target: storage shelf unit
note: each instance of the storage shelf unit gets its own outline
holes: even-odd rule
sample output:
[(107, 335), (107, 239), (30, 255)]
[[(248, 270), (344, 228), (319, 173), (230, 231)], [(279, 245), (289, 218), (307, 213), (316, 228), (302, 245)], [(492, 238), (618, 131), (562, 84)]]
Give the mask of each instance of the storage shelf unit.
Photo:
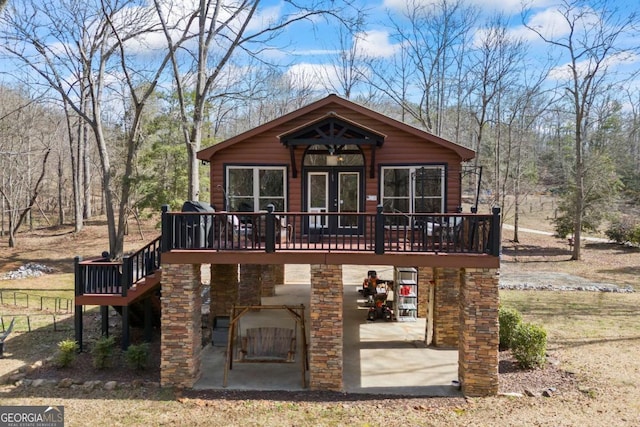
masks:
[(397, 303), (394, 308), (394, 314), (396, 319), (401, 322), (416, 321), (417, 317), (417, 294), (418, 290), (417, 281), (417, 269), (412, 267), (394, 267), (394, 280), (395, 288), (394, 293), (396, 296)]

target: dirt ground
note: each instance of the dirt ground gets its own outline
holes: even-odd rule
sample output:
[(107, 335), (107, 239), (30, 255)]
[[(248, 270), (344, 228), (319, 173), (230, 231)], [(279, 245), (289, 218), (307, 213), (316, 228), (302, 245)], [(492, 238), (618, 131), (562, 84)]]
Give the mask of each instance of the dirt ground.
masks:
[[(503, 303), (516, 307), (524, 313), (526, 320), (543, 322), (549, 331), (549, 362), (544, 369), (525, 371), (518, 368), (507, 351), (500, 354), (500, 391), (505, 393), (550, 390), (553, 398), (419, 399), (403, 399), (402, 403), (382, 396), (347, 396), (340, 393), (309, 392), (302, 395), (292, 393), (184, 392), (137, 388), (106, 395), (97, 390), (88, 401), (84, 391), (76, 389), (42, 391), (46, 396), (25, 387), (2, 387), (0, 397), (7, 402), (43, 402), (43, 397), (56, 396), (70, 406), (69, 414), (90, 410), (98, 417), (109, 419), (113, 406), (129, 402), (125, 414), (99, 425), (364, 425), (403, 423), (407, 425), (600, 425), (640, 425), (640, 396), (634, 386), (640, 382), (640, 369), (636, 356), (640, 350), (640, 329), (634, 309), (640, 303), (638, 295), (587, 295), (573, 300), (550, 292), (501, 292)], [(502, 273), (566, 272), (596, 281), (624, 286), (638, 286), (640, 250), (617, 245), (585, 242), (582, 261), (570, 261), (570, 249), (566, 241), (535, 233), (520, 233), (519, 243), (514, 242), (508, 231), (503, 234)], [(107, 239), (105, 223), (96, 220), (77, 235), (68, 227), (43, 229), (18, 235), (18, 248), (6, 248), (6, 241), (1, 241), (0, 274), (32, 261), (54, 267), (57, 272), (44, 278), (12, 281), (10, 288), (37, 289), (47, 285), (72, 287), (73, 256), (95, 257), (105, 249)], [(120, 360), (107, 372), (94, 370), (88, 353), (83, 353), (77, 362), (81, 369), (74, 369), (73, 376), (81, 380), (108, 379), (130, 383), (135, 380), (157, 382), (159, 360), (152, 361), (150, 370), (135, 373)], [(133, 227), (126, 243), (127, 250), (135, 250), (159, 234), (154, 221), (148, 221), (140, 231)], [(68, 371), (45, 367), (29, 373), (31, 378), (60, 378), (71, 376)], [(30, 362), (50, 356), (50, 347), (34, 352)], [(358, 404), (358, 400), (367, 401), (365, 405), (379, 408), (375, 415)], [(163, 410), (181, 417), (181, 422), (164, 418)], [(11, 308), (2, 305), (0, 314), (10, 314)], [(142, 410), (147, 414), (141, 418), (130, 414)], [(52, 345), (60, 336), (52, 334)], [(21, 334), (16, 334), (10, 339), (19, 339)], [(0, 287), (8, 287), (4, 280)]]

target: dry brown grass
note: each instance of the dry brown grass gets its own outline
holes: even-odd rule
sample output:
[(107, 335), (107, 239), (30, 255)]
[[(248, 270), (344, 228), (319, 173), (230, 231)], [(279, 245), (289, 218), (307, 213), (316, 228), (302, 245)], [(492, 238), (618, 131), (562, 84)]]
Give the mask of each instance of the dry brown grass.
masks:
[[(347, 426), (388, 425), (516, 426), (529, 425), (578, 426), (640, 426), (640, 364), (637, 359), (640, 349), (640, 322), (636, 314), (640, 301), (639, 294), (623, 294), (502, 291), (503, 304), (519, 308), (526, 320), (543, 324), (549, 333), (549, 352), (559, 369), (571, 372), (575, 380), (560, 389), (550, 398), (514, 398), (502, 397), (467, 399), (359, 397), (333, 393), (190, 393), (154, 388), (125, 388), (110, 392), (99, 390), (88, 392), (82, 389), (32, 388), (6, 386), (0, 389), (0, 400), (3, 405), (16, 404), (65, 405), (67, 426), (93, 425), (98, 426), (136, 425), (233, 426), (267, 425), (280, 426)], [(637, 284), (639, 251), (611, 245), (586, 245), (583, 252), (585, 259), (579, 262), (568, 261), (570, 254), (564, 241), (536, 234), (522, 234), (517, 249), (506, 232), (502, 271), (563, 271), (617, 284)], [(76, 237), (66, 229), (40, 231), (20, 237), (18, 249), (2, 248), (0, 271), (12, 269), (29, 260), (55, 266), (59, 272), (44, 279), (20, 281), (20, 288), (71, 288), (70, 277), (73, 255), (94, 256), (104, 250), (106, 236), (103, 226), (89, 227)], [(128, 246), (135, 249), (158, 233), (150, 226), (143, 242), (137, 234), (130, 236)], [(51, 353), (43, 339), (43, 348), (23, 360), (27, 363), (39, 354), (46, 357)], [(544, 385), (544, 372), (531, 372), (539, 377)]]

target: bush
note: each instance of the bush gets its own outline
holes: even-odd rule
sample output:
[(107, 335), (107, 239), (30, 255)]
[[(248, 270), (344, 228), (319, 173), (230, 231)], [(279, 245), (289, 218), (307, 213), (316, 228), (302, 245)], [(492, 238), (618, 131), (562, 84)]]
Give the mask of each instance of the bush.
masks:
[(610, 239), (620, 244), (632, 241), (634, 230), (635, 225), (631, 219), (627, 218), (623, 218), (616, 221), (612, 221), (608, 228), (605, 231), (605, 235)]
[(58, 350), (54, 357), (54, 362), (57, 367), (62, 368), (68, 367), (75, 361), (77, 350), (78, 352), (79, 346), (75, 340), (68, 339), (61, 341), (57, 344)]
[(111, 356), (112, 358), (114, 347), (115, 341), (114, 337), (108, 337), (104, 336), (95, 342), (91, 352), (93, 359), (93, 366), (98, 369), (103, 369), (110, 366)]
[(566, 215), (562, 215), (553, 220), (555, 232), (558, 237), (564, 239), (574, 231), (573, 223), (573, 219)]
[(545, 329), (541, 326), (529, 323), (520, 323), (514, 330), (512, 342), (512, 353), (514, 357), (523, 368), (528, 369), (545, 366), (546, 358), (547, 334)]
[(515, 329), (522, 323), (522, 315), (515, 309), (500, 307), (499, 312), (499, 344), (500, 350), (505, 350), (511, 348)]
[(640, 245), (640, 224), (637, 224), (633, 230), (630, 237), (630, 243), (634, 244), (635, 245)]
[(149, 349), (147, 343), (136, 345), (131, 345), (125, 352), (125, 357), (127, 362), (130, 367), (136, 370), (142, 370), (146, 368), (148, 363), (149, 355)]

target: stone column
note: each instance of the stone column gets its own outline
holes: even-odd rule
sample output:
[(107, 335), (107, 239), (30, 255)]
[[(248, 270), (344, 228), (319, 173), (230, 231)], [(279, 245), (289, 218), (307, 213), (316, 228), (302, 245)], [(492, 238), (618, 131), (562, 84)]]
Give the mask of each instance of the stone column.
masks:
[(488, 396), (497, 394), (499, 382), (498, 368), (499, 360), (499, 336), (498, 313), (499, 306), (498, 275), (498, 269), (466, 269), (461, 285), (460, 312), (460, 320), (461, 328), (459, 350), (459, 379), (462, 385), (462, 392), (467, 396)]
[(418, 317), (426, 317), (425, 337), (424, 341), (426, 345), (430, 345), (433, 343), (434, 319), (434, 298), (435, 292), (434, 269), (430, 267), (418, 267)]
[(273, 265), (274, 271), (274, 281), (276, 285), (281, 285), (285, 283), (285, 266), (283, 265)]
[(202, 344), (201, 317), (202, 307), (200, 269), (200, 265), (186, 265), (166, 264), (162, 266), (163, 272), (161, 306), (161, 344), (160, 381), (162, 387), (192, 387), (200, 375), (200, 368)]
[(238, 264), (211, 264), (210, 295), (210, 317), (211, 322), (216, 316), (230, 316), (232, 305), (236, 302), (238, 293)]
[(434, 275), (433, 268), (429, 267), (419, 267), (418, 270), (417, 282), (418, 288), (418, 296), (417, 301), (418, 307), (417, 316), (421, 318), (427, 317), (429, 296), (429, 291), (430, 283), (433, 279)]
[(459, 309), (460, 270), (455, 268), (435, 268), (435, 275), (434, 306), (434, 317), (433, 345), (437, 347), (446, 348), (454, 348), (458, 346), (459, 329), (460, 325)]
[(311, 268), (310, 331), (309, 357), (310, 361), (310, 390), (319, 390), (343, 391), (343, 318), (342, 314), (343, 302), (342, 265), (327, 265), (313, 264)]
[(277, 283), (276, 280), (276, 271), (277, 265), (262, 265), (261, 271), (262, 275), (262, 280), (261, 297), (267, 297), (276, 296), (275, 287)]
[(238, 288), (238, 292), (237, 305), (261, 305), (262, 273), (262, 266), (255, 264), (240, 264), (240, 276)]

